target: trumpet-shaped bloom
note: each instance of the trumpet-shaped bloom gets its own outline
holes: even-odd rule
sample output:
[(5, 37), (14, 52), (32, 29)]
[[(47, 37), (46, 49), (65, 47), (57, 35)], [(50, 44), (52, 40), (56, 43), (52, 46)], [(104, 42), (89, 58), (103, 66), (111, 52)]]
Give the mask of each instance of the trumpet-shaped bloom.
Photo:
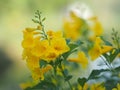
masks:
[(48, 39), (49, 45), (47, 46), (47, 50), (44, 54), (42, 58), (48, 61), (48, 62), (52, 60), (54, 60), (60, 55), (70, 50), (69, 49), (69, 48), (67, 44), (66, 45), (66, 41), (65, 38), (62, 37), (62, 33), (58, 31), (59, 32), (56, 32), (50, 31), (46, 33), (48, 33), (49, 41)]
[(55, 60), (59, 55), (52, 47), (47, 47), (49, 48), (45, 54), (43, 55), (43, 59), (47, 61), (48, 62)]
[(90, 55), (92, 60), (94, 60), (104, 53), (106, 53), (113, 49), (113, 47), (111, 46), (104, 45), (104, 42), (99, 38), (101, 37), (96, 37), (96, 39), (93, 46), (89, 51), (89, 55)]
[(90, 55), (92, 60), (94, 60), (100, 56), (101, 54), (101, 48), (99, 44), (95, 44), (91, 50), (89, 51), (89, 55)]
[(77, 40), (80, 36), (80, 31), (81, 27), (83, 24), (84, 23), (82, 19), (76, 16), (75, 13), (71, 12), (70, 15), (70, 17), (69, 18), (64, 20), (64, 31), (66, 38), (72, 39), (73, 40)]
[(28, 66), (30, 70), (34, 70), (34, 68), (38, 68), (39, 66), (39, 58), (34, 56), (28, 56), (27, 60), (26, 58), (27, 66)]
[(103, 28), (101, 24), (97, 18), (96, 16), (90, 18), (89, 19), (91, 23), (91, 25), (89, 25), (90, 29), (92, 33), (92, 34), (89, 38), (94, 40), (94, 37), (99, 36), (101, 36), (103, 32)]
[(51, 69), (52, 69), (52, 66), (48, 65), (45, 67), (39, 68), (35, 68), (32, 72), (32, 76), (35, 82), (39, 82), (40, 80), (44, 80), (44, 74)]
[(99, 36), (103, 33), (103, 29), (101, 24), (98, 20), (94, 20), (94, 24), (92, 28), (93, 31), (95, 36)]
[(51, 30), (47, 32), (48, 38), (51, 39), (58, 38), (62, 38), (63, 36), (62, 32), (60, 31), (53, 32), (52, 30)]
[(34, 31), (28, 31), (29, 29), (28, 30), (24, 30), (23, 32), (24, 36), (24, 38), (22, 42), (23, 49), (24, 48), (32, 48), (34, 45), (33, 32)]
[(84, 53), (82, 52), (78, 52), (78, 58), (73, 58), (67, 59), (72, 62), (76, 62), (81, 64), (83, 68), (87, 68), (86, 67), (88, 64), (88, 60)]
[(41, 40), (40, 42), (40, 39), (36, 39), (38, 40), (35, 40), (35, 46), (33, 47), (31, 53), (32, 51), (32, 54), (38, 57), (42, 58), (42, 57), (46, 52), (47, 54), (47, 50), (49, 46), (49, 44), (48, 40)]
[(63, 38), (55, 38), (57, 39), (52, 39), (51, 42), (51, 46), (59, 55), (64, 53), (70, 50), (67, 44), (66, 45), (66, 40)]

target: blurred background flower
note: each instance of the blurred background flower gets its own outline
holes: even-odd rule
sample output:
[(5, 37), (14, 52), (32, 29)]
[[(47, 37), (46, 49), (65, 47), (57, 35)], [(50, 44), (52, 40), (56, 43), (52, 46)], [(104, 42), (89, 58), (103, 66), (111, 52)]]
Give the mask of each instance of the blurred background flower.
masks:
[[(23, 62), (21, 56), (22, 52), (21, 42), (22, 40), (22, 29), (23, 31), (25, 27), (32, 26), (30, 27), (35, 26), (31, 20), (33, 17), (33, 15), (36, 10), (40, 10), (46, 18), (45, 25), (47, 30), (51, 30), (51, 29), (55, 30), (59, 30), (62, 29), (63, 19), (64, 16), (67, 12), (68, 8), (75, 9), (75, 12), (79, 15), (77, 16), (81, 15), (84, 18), (88, 17), (88, 16), (93, 14), (98, 17), (98, 18), (102, 24), (102, 25), (104, 29), (104, 34), (108, 33), (107, 34), (106, 38), (111, 34), (112, 28), (119, 30), (119, 26), (120, 20), (119, 15), (120, 17), (120, 9), (119, 11), (120, 5), (120, 1), (118, 0), (91, 0), (56, 0), (58, 1), (54, 0), (0, 0), (0, 90), (19, 90), (19, 88), (18, 83), (25, 79), (29, 75), (29, 71), (26, 66), (24, 60)], [(79, 9), (81, 9), (81, 3), (85, 3), (88, 7), (87, 7), (90, 13), (85, 12), (84, 14), (78, 12)], [(78, 7), (71, 7), (75, 5)], [(82, 4), (83, 6), (84, 8), (84, 4)]]

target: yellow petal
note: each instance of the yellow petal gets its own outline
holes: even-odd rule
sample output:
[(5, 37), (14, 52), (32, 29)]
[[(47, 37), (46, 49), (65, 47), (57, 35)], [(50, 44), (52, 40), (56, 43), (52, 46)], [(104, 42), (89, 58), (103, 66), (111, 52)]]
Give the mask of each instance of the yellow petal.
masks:
[(102, 53), (104, 53), (108, 52), (114, 48), (111, 46), (110, 46), (105, 45), (101, 47)]
[(79, 62), (82, 66), (83, 68), (87, 68), (86, 67), (88, 64), (88, 60), (84, 53), (85, 52), (79, 52), (78, 55)]
[(36, 39), (35, 41), (35, 45), (32, 49), (31, 51), (33, 55), (37, 56), (35, 57), (40, 57), (40, 58), (46, 53), (49, 46), (49, 44), (48, 40), (43, 40), (41, 41)]
[(96, 44), (95, 44), (91, 50), (89, 51), (89, 55), (90, 55), (92, 60), (94, 60), (98, 58), (101, 54), (101, 49), (100, 45)]
[(84, 53), (82, 52), (78, 52), (78, 58), (69, 58), (68, 61), (73, 62), (80, 63), (81, 64), (83, 68), (87, 68), (86, 67), (88, 64), (88, 60)]
[(70, 49), (66, 43), (66, 40), (63, 38), (59, 38), (57, 39), (52, 39), (51, 42), (51, 47), (55, 48), (54, 49), (59, 55), (64, 53), (70, 50)]

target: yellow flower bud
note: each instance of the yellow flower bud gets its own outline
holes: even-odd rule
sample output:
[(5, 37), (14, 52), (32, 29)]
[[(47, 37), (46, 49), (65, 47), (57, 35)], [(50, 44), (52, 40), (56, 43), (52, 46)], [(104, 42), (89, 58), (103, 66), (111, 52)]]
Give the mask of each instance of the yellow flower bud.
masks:
[(38, 26), (37, 27), (38, 30), (42, 30), (42, 26), (40, 25)]

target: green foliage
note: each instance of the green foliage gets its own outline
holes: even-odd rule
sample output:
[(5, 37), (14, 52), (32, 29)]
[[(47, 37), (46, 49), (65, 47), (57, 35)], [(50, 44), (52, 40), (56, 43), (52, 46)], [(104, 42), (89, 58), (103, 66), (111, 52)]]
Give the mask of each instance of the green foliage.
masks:
[(64, 69), (63, 72), (67, 77), (68, 74), (68, 70), (66, 69)]
[(117, 82), (117, 80), (115, 80), (112, 78), (108, 80), (104, 83), (104, 85), (106, 88), (106, 90), (111, 90), (116, 87), (117, 83), (120, 83), (120, 82)]
[(99, 70), (93, 70), (89, 76), (88, 79), (94, 79), (98, 78), (98, 77), (102, 72), (109, 71), (106, 69), (103, 69)]
[(69, 57), (68, 56), (77, 51), (81, 44), (82, 45), (84, 43), (79, 40), (75, 43), (70, 43), (70, 41), (67, 42), (69, 42), (68, 45), (70, 49), (70, 51), (63, 54), (62, 56), (63, 56), (65, 60)]
[(113, 46), (112, 43), (107, 40), (102, 36), (101, 35), (101, 39), (104, 41), (105, 45), (112, 46)]
[(113, 54), (111, 50), (110, 54), (110, 63), (114, 62), (113, 61), (120, 52), (118, 49), (115, 49), (115, 52)]
[(70, 50), (71, 51), (79, 47), (79, 45), (74, 43), (71, 43), (69, 44)]
[(44, 22), (46, 18), (44, 17), (45, 18), (41, 18), (42, 11), (41, 13), (38, 9), (35, 13), (35, 19), (33, 19), (31, 20), (35, 23), (39, 23), (37, 24), (43, 25), (42, 22), (43, 24), (43, 20)]
[(116, 71), (119, 73), (120, 73), (120, 66), (118, 67), (116, 67), (115, 70)]
[(39, 65), (40, 63), (40, 68), (45, 67), (48, 63), (44, 60), (40, 60)]
[(38, 84), (35, 86), (30, 88), (30, 87), (24, 90), (57, 90), (57, 88), (52, 82), (48, 81), (44, 81), (46, 80), (42, 81)]
[(109, 63), (111, 63), (115, 60), (116, 56), (120, 53), (118, 49), (114, 49), (110, 51), (108, 55), (107, 53), (103, 54), (103, 55)]
[(73, 76), (72, 75), (68, 75), (65, 79), (65, 81), (70, 81), (68, 80), (72, 79)]
[(77, 49), (79, 46), (78, 45), (73, 43), (74, 44), (68, 44), (70, 48), (70, 51), (63, 54), (62, 56), (63, 56), (65, 60), (69, 57), (68, 56), (77, 51)]
[(118, 32), (113, 29), (115, 28), (111, 29), (113, 30), (112, 35), (112, 39), (115, 46), (116, 44), (116, 48), (120, 49), (120, 37)]
[(87, 81), (87, 79), (85, 78), (78, 78), (78, 82), (83, 88), (84, 85)]
[[(91, 80), (98, 80), (99, 79), (100, 81), (101, 77), (103, 79), (104, 77), (105, 82), (103, 83), (106, 88), (106, 90), (112, 90), (112, 88), (116, 87), (117, 83), (120, 83), (120, 79), (118, 75), (120, 72), (120, 66), (113, 69), (115, 70), (112, 72), (108, 69), (94, 70), (92, 71), (88, 78), (78, 78), (78, 83), (83, 87), (85, 83)], [(111, 76), (106, 76), (106, 74), (111, 74)]]

